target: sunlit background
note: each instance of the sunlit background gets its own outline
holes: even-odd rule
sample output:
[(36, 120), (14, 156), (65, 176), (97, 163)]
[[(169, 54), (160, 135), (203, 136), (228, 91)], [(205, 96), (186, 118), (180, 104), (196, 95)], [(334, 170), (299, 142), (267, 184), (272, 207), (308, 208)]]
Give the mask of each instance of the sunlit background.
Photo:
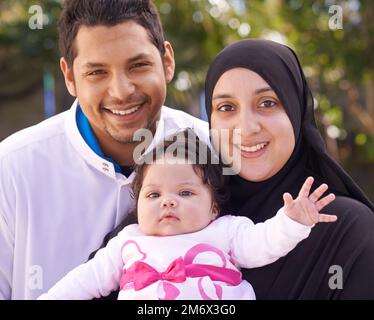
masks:
[[(168, 88), (167, 105), (188, 111), (201, 119), (206, 117), (203, 106), (203, 83), (209, 62), (225, 45), (243, 38), (265, 38), (287, 44), (295, 50), (300, 58), (315, 97), (317, 120), (330, 152), (347, 170), (370, 197), (374, 199), (374, 7), (371, 0), (350, 0), (344, 1), (322, 0), (318, 1), (284, 0), (245, 1), (239, 0), (156, 0), (167, 37), (174, 47), (177, 66), (175, 78)], [(61, 0), (0, 0), (0, 141), (12, 133), (67, 109), (73, 101), (67, 92), (58, 66), (59, 56), (57, 45), (56, 23), (61, 9)], [(44, 14), (40, 28), (30, 28), (30, 21), (35, 13), (32, 7), (35, 3), (39, 5)], [(341, 25), (337, 24), (340, 13), (334, 9), (337, 4), (341, 10)]]

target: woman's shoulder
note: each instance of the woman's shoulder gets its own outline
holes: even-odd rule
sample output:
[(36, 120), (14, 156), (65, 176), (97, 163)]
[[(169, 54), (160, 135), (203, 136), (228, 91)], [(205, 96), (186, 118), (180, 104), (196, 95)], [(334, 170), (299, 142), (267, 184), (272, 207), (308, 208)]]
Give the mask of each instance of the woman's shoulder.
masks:
[[(325, 259), (333, 258), (334, 264), (341, 265), (350, 265), (355, 262), (357, 257), (361, 256), (361, 259), (365, 259), (369, 256), (373, 256), (374, 252), (374, 212), (367, 206), (363, 203), (352, 198), (338, 195), (335, 200), (323, 209), (321, 213), (337, 215), (338, 219), (333, 223), (319, 223), (312, 229), (311, 236), (305, 243), (309, 240), (312, 246), (320, 246), (318, 250), (326, 250), (326, 254), (330, 257)], [(371, 266), (374, 261), (370, 262)], [(362, 254), (365, 252), (369, 254)], [(351, 259), (349, 262), (347, 259)]]
[(367, 206), (363, 203), (355, 199), (349, 197), (343, 196), (338, 195), (334, 201), (321, 211), (325, 212), (324, 213), (337, 215), (341, 223), (351, 223), (355, 222), (363, 227), (366, 225), (369, 226), (373, 226), (374, 222), (374, 212)]

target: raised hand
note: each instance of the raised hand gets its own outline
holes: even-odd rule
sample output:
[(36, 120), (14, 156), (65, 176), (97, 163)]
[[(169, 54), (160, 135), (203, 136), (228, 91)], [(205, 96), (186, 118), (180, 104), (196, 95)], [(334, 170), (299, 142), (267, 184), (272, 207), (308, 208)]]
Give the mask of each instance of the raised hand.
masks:
[(323, 184), (310, 194), (310, 190), (314, 180), (312, 177), (308, 177), (301, 188), (297, 198), (293, 199), (289, 193), (284, 193), (283, 197), (284, 203), (284, 210), (288, 217), (304, 225), (312, 225), (321, 222), (334, 222), (337, 220), (337, 216), (320, 213), (321, 210), (335, 199), (335, 195), (332, 193), (322, 198), (321, 197), (328, 188), (327, 184)]

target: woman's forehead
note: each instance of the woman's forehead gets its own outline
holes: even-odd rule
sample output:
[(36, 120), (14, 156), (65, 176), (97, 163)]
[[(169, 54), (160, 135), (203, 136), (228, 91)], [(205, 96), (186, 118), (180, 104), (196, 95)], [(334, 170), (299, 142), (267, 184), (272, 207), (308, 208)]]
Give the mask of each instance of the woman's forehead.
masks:
[(226, 94), (230, 91), (239, 91), (245, 88), (247, 90), (252, 88), (254, 90), (267, 91), (272, 90), (271, 86), (257, 73), (249, 69), (243, 68), (233, 68), (223, 73), (218, 80), (214, 88), (213, 93), (213, 99), (217, 98), (217, 95)]

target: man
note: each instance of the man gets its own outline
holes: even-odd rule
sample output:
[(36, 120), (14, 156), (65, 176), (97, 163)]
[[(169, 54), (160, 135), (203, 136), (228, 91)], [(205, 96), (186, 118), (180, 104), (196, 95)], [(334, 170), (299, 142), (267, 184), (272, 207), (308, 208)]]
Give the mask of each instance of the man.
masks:
[(132, 180), (133, 151), (140, 142), (132, 139), (136, 130), (142, 128), (150, 129), (154, 137), (152, 143), (157, 143), (167, 134), (180, 128), (192, 127), (201, 138), (206, 139), (208, 132), (207, 124), (180, 111), (173, 110), (163, 106), (166, 94), (166, 84), (171, 81), (174, 73), (174, 60), (172, 46), (165, 40), (157, 11), (151, 1), (129, 0), (88, 0), (82, 1), (66, 0), (59, 22), (60, 47), (62, 55), (60, 63), (68, 91), (77, 98), (70, 110), (49, 119), (33, 127), (21, 131), (4, 140), (0, 145), (0, 299), (34, 299), (47, 290), (71, 269), (86, 260), (90, 253), (99, 247), (105, 235), (118, 225), (132, 208), (135, 203), (131, 196), (130, 184)]

